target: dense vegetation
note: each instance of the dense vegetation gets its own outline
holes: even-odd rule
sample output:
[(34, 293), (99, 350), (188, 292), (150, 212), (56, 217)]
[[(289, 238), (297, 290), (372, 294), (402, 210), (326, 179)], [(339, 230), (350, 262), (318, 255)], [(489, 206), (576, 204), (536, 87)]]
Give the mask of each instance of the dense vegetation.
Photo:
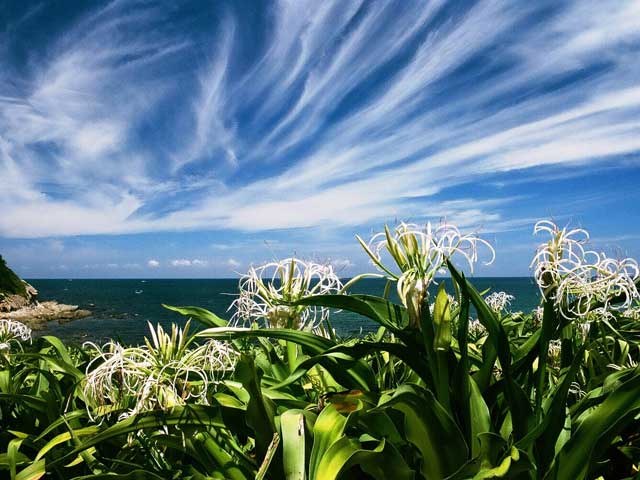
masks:
[[(395, 304), (382, 297), (348, 294), (352, 281), (344, 285), (329, 266), (289, 259), (251, 269), (241, 281), (230, 322), (198, 307), (168, 307), (207, 327), (193, 334), (188, 323), (169, 332), (150, 325), (149, 340), (142, 346), (89, 345), (77, 349), (47, 335), (29, 344), (24, 329), (7, 322), (0, 327), (0, 472), (17, 479), (53, 478), (248, 479), (474, 479), (495, 478), (532, 479), (637, 478), (640, 465), (640, 341), (637, 263), (586, 250), (586, 231), (561, 229), (542, 221), (535, 230), (550, 237), (537, 250), (532, 264), (543, 302), (533, 313), (509, 312), (509, 295), (503, 292), (478, 292), (453, 262), (457, 257), (472, 267), (486, 243), (449, 225), (426, 229), (403, 224), (361, 244), (390, 288), (395, 287), (402, 302)], [(332, 309), (349, 310), (380, 324), (377, 333), (358, 339), (337, 339), (328, 316)], [(438, 280), (438, 294), (429, 296), (428, 288), (444, 268), (451, 278)]]
[(7, 266), (5, 261), (0, 254), (0, 299), (6, 295), (11, 295), (15, 294), (23, 296), (26, 296), (26, 290), (24, 282)]

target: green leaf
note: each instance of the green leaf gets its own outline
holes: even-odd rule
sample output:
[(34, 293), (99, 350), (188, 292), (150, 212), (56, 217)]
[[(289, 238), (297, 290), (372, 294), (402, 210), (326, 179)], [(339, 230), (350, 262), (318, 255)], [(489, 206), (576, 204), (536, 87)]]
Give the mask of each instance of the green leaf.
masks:
[(477, 290), (457, 271), (451, 262), (447, 261), (448, 268), (453, 278), (468, 295), (478, 314), (479, 319), (489, 332), (489, 339), (492, 343), (497, 353), (503, 373), (505, 384), (504, 393), (512, 415), (514, 436), (517, 440), (525, 436), (534, 420), (530, 402), (520, 386), (515, 382), (511, 369), (512, 360), (509, 340), (503, 327)]
[(481, 448), (479, 440), (480, 435), (491, 431), (491, 419), (489, 410), (475, 381), (470, 378), (468, 395), (469, 401), (470, 431), (470, 437), (472, 456), (478, 455)]
[(452, 337), (451, 332), (451, 312), (449, 307), (450, 302), (444, 287), (444, 282), (441, 282), (439, 286), (434, 306), (433, 321), (435, 331), (434, 344), (434, 349), (436, 352), (441, 351), (447, 351), (450, 349)]
[(161, 476), (147, 470), (137, 469), (124, 474), (110, 473), (105, 473), (86, 475), (72, 478), (75, 480), (144, 480), (148, 479), (155, 480), (166, 480), (166, 477)]
[(559, 436), (564, 428), (567, 409), (567, 397), (572, 383), (581, 365), (581, 356), (585, 347), (583, 347), (576, 356), (573, 363), (570, 368), (564, 371), (560, 381), (556, 387), (551, 393), (547, 399), (547, 406), (542, 417), (542, 421), (523, 438), (515, 444), (518, 448), (526, 450), (535, 440), (536, 444), (536, 459), (538, 463), (538, 468), (542, 471), (546, 471), (555, 454), (555, 446)]
[(187, 405), (175, 407), (168, 411), (151, 411), (132, 416), (109, 427), (89, 439), (85, 440), (80, 446), (50, 462), (49, 466), (67, 463), (81, 452), (117, 437), (122, 437), (130, 433), (150, 429), (157, 429), (167, 426), (193, 426), (203, 428), (213, 428), (226, 429), (226, 425), (221, 418), (219, 408), (205, 405)]
[(336, 345), (334, 341), (319, 336), (312, 333), (283, 328), (276, 328), (254, 329), (239, 327), (220, 327), (218, 328), (209, 328), (197, 333), (198, 337), (232, 340), (240, 338), (254, 338), (263, 337), (291, 341), (300, 345), (310, 353), (315, 354), (319, 354)]
[(275, 424), (274, 420), (276, 412), (274, 403), (263, 396), (262, 390), (260, 386), (260, 379), (261, 373), (256, 369), (252, 358), (248, 355), (244, 354), (236, 365), (235, 376), (242, 384), (249, 394), (250, 398), (247, 408), (246, 415), (246, 423), (255, 432), (256, 449), (259, 459), (264, 458), (276, 432)]
[(283, 413), (280, 418), (281, 426), (281, 432), (283, 447), (283, 463), (285, 478), (287, 480), (304, 480), (306, 471), (305, 452), (305, 426), (303, 413), (298, 410), (290, 410)]
[(37, 480), (43, 477), (46, 473), (45, 464), (45, 460), (40, 460), (33, 463), (23, 470), (16, 475), (15, 480)]
[(188, 317), (194, 318), (203, 324), (208, 327), (228, 327), (228, 321), (223, 319), (206, 309), (200, 307), (186, 306), (180, 307), (163, 304), (161, 305), (167, 309)]
[(620, 431), (634, 422), (634, 418), (640, 410), (640, 369), (636, 369), (632, 378), (623, 383), (605, 399), (602, 403), (586, 414), (575, 432), (556, 456), (549, 474), (545, 478), (560, 480), (568, 479), (581, 480), (586, 479), (591, 466), (606, 450), (612, 438)]
[(296, 302), (295, 305), (307, 305), (320, 306), (344, 310), (359, 314), (363, 316), (371, 319), (395, 333), (400, 333), (408, 324), (408, 318), (406, 309), (402, 306), (388, 301), (383, 298), (370, 295), (365, 295), (355, 294), (353, 295), (318, 295), (306, 297)]
[(365, 449), (357, 440), (347, 437), (343, 437), (331, 445), (326, 454), (321, 460), (315, 480), (335, 480), (341, 477), (342, 473), (347, 472), (351, 467), (356, 465), (376, 480), (384, 480), (392, 478), (399, 480), (412, 480), (416, 473), (410, 470), (403, 458), (393, 446), (382, 440), (371, 450)]
[(322, 460), (333, 443), (339, 440), (343, 435), (343, 431), (348, 420), (342, 415), (331, 405), (327, 405), (322, 411), (317, 418), (313, 430), (313, 435), (314, 439), (309, 464), (309, 480), (316, 480), (322, 472), (319, 468)]
[[(56, 446), (67, 442), (71, 440), (73, 436), (71, 432), (65, 432), (57, 435), (53, 438), (42, 447), (35, 458), (35, 462), (39, 460), (47, 454), (50, 450)], [(99, 432), (100, 427), (96, 426), (90, 426), (80, 429), (74, 430), (74, 435), (78, 437), (82, 436), (93, 435)]]
[(403, 385), (398, 388), (393, 396), (379, 405), (378, 409), (385, 409), (392, 408), (398, 410), (404, 414), (404, 431), (407, 441), (415, 445), (422, 455), (421, 473), (427, 478), (443, 478), (455, 472), (468, 459), (468, 449), (461, 432), (455, 422), (438, 402), (430, 391), (422, 389), (416, 386)]
[(326, 354), (328, 350), (338, 345), (333, 341), (308, 332), (286, 329), (267, 328), (263, 329), (235, 328), (229, 327), (227, 328), (211, 328), (198, 333), (198, 337), (204, 337), (231, 340), (242, 338), (274, 338), (295, 343), (301, 346), (306, 352), (316, 356), (314, 360), (298, 365), (298, 369), (292, 373), (290, 377), (282, 382), (282, 385), (286, 385), (296, 380), (315, 363), (321, 363), (339, 383), (347, 388), (355, 386), (373, 390), (377, 388), (374, 374), (367, 363), (359, 360), (347, 361), (344, 356), (341, 360), (336, 356)]

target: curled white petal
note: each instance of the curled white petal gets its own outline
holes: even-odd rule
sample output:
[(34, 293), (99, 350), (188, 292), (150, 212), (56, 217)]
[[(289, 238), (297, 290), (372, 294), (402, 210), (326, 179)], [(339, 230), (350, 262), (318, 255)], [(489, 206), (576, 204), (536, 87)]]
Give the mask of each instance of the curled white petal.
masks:
[(3, 319), (0, 322), (0, 350), (7, 351), (11, 350), (11, 345), (14, 344), (18, 345), (22, 342), (31, 341), (32, 330), (26, 325), (18, 321)]
[(253, 267), (239, 280), (239, 295), (232, 303), (229, 309), (234, 311), (231, 321), (232, 326), (249, 326), (257, 322), (265, 327), (284, 328), (292, 328), (300, 330), (314, 330), (329, 317), (329, 309), (322, 307), (291, 306), (290, 303), (311, 295), (336, 294), (342, 289), (342, 283), (332, 266), (294, 258), (289, 258), (280, 261), (267, 263), (257, 267)]
[[(473, 234), (463, 234), (455, 225), (444, 223), (434, 228), (429, 222), (424, 226), (402, 222), (391, 231), (382, 232), (373, 236), (368, 243), (366, 249), (377, 268), (396, 281), (398, 295), (405, 306), (411, 310), (419, 310), (422, 301), (426, 298), (429, 286), (434, 280), (436, 274), (441, 272), (449, 259), (455, 257), (462, 258), (472, 271), (478, 260), (480, 246), (489, 250), (490, 259), (485, 264), (491, 264), (495, 258), (495, 251), (488, 242)], [(395, 264), (395, 268), (385, 266), (382, 262), (384, 251), (392, 258)], [(394, 270), (400, 271), (397, 275)]]
[(499, 292), (494, 292), (489, 295), (484, 299), (487, 304), (493, 311), (498, 313), (501, 312), (507, 308), (515, 297), (503, 291)]
[[(550, 289), (555, 288), (554, 301), (561, 314), (567, 318), (584, 318), (592, 309), (595, 302), (606, 308), (622, 310), (629, 308), (634, 300), (640, 297), (635, 282), (640, 275), (640, 269), (637, 262), (632, 258), (617, 259), (609, 258), (605, 254), (585, 249), (590, 234), (584, 229), (561, 229), (551, 221), (540, 221), (534, 228), (534, 233), (547, 233), (551, 238), (548, 242), (539, 246), (531, 264), (534, 269), (534, 276), (543, 296), (548, 296)], [(615, 305), (611, 302), (613, 298), (617, 299)]]
[(188, 345), (188, 323), (183, 330), (173, 324), (170, 335), (159, 326), (151, 327), (151, 341), (147, 340), (145, 346), (126, 347), (115, 342), (109, 342), (101, 347), (91, 343), (84, 344), (86, 349), (96, 351), (94, 359), (88, 364), (83, 389), (90, 415), (113, 409), (117, 410), (123, 418), (144, 411), (156, 409), (165, 409), (188, 402), (208, 404), (207, 394), (210, 388), (218, 383), (224, 373), (233, 370), (239, 354), (229, 345), (214, 340), (192, 347)]

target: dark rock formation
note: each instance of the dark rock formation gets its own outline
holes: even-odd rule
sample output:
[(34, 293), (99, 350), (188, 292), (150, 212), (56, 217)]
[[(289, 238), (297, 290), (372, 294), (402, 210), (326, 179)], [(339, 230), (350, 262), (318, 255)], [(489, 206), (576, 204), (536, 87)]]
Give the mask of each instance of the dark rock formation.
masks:
[(54, 301), (35, 302), (36, 303), (8, 312), (0, 313), (0, 319), (8, 319), (21, 322), (25, 324), (34, 330), (39, 330), (44, 329), (49, 321), (56, 321), (63, 323), (85, 317), (90, 316), (91, 312), (87, 310), (79, 309), (77, 305), (70, 305), (60, 304)]
[(17, 276), (6, 264), (6, 263), (0, 254), (0, 312), (7, 312), (28, 306), (34, 302), (38, 293), (35, 288)]
[(45, 329), (48, 321), (56, 321), (63, 323), (73, 320), (90, 316), (91, 312), (87, 310), (79, 309), (77, 305), (67, 305), (52, 301), (37, 302), (38, 293), (35, 288), (17, 276), (6, 264), (4, 260), (0, 255), (0, 319), (9, 319), (22, 322), (34, 330)]

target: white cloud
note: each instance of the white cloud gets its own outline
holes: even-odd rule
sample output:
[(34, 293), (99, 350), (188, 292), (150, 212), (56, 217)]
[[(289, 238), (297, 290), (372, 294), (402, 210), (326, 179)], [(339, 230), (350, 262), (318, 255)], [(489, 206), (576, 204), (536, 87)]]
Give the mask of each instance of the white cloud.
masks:
[[(206, 52), (208, 63), (194, 72), (166, 74), (172, 61), (190, 42), (183, 36), (157, 31), (155, 20), (162, 18), (161, 8), (150, 4), (134, 12), (116, 3), (81, 20), (33, 61), (33, 71), (14, 88), (0, 82), (0, 236), (20, 238), (209, 229), (259, 230), (351, 226), (397, 217), (446, 215), (464, 224), (504, 228), (510, 220), (500, 212), (509, 199), (482, 204), (470, 197), (457, 206), (438, 204), (431, 198), (445, 189), (500, 172), (551, 165), (578, 168), (610, 157), (640, 153), (640, 67), (636, 61), (640, 39), (640, 18), (636, 2), (576, 2), (555, 11), (533, 28), (526, 28), (526, 20), (540, 14), (536, 2), (523, 7), (490, 0), (453, 10), (447, 21), (435, 23), (445, 2), (404, 2), (401, 9), (381, 1), (363, 9), (361, 0), (281, 2), (270, 7), (273, 21), (261, 50), (246, 44), (233, 16), (225, 17), (208, 44), (199, 44), (196, 50)], [(152, 122), (169, 97), (176, 114), (160, 142), (139, 142), (140, 127)], [(390, 61), (398, 62), (397, 71), (370, 92), (360, 87)], [(233, 77), (237, 51), (255, 51), (261, 55), (237, 77)], [(498, 71), (483, 83), (483, 66), (457, 70), (472, 58)], [(209, 264), (205, 259), (175, 259), (170, 265), (203, 267)], [(570, 81), (562, 88), (560, 79), (569, 74), (586, 77), (575, 89)], [(10, 61), (0, 52), (0, 71)], [(413, 53), (404, 63), (398, 60), (407, 50)], [(559, 85), (542, 89), (555, 77)], [(254, 110), (247, 121), (247, 104)], [(607, 67), (589, 76), (604, 63)]]
[(174, 267), (205, 267), (209, 265), (209, 263), (207, 260), (195, 259), (174, 259), (169, 263)]
[(147, 266), (151, 268), (157, 268), (160, 266), (160, 262), (158, 260), (154, 259), (151, 259), (147, 262)]
[(177, 267), (187, 267), (192, 265), (192, 261), (187, 259), (175, 259), (170, 262), (172, 266)]
[(238, 261), (233, 258), (229, 258), (226, 263), (227, 263), (228, 266), (233, 269), (236, 269), (241, 266), (241, 262)]

